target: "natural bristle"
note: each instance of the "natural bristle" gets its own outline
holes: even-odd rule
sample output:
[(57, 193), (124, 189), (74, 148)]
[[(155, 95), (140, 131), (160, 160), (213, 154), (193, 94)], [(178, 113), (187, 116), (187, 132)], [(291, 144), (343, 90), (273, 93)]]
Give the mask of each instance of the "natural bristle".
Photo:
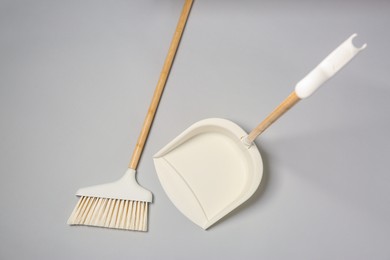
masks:
[(148, 202), (142, 201), (137, 201), (118, 199), (103, 198), (82, 196), (79, 200), (68, 221), (68, 225), (82, 225), (104, 227), (110, 228), (143, 231), (147, 231), (148, 206)]

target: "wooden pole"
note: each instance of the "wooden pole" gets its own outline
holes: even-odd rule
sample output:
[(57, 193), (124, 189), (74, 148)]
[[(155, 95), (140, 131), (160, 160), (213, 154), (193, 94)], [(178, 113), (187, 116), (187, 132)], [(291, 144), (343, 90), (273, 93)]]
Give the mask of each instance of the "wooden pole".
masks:
[(296, 94), (294, 90), (279, 106), (272, 111), (270, 115), (261, 122), (256, 128), (251, 131), (247, 138), (247, 140), (249, 143), (253, 142), (256, 138), (258, 136), (264, 131), (280, 117), (298, 102), (300, 99)]
[(132, 169), (136, 170), (139, 161), (151, 127), (154, 117), (166, 83), (176, 53), (189, 15), (193, 1), (194, 0), (186, 0), (179, 20), (166, 58), (153, 97), (140, 134), (138, 139), (130, 162), (128, 167)]

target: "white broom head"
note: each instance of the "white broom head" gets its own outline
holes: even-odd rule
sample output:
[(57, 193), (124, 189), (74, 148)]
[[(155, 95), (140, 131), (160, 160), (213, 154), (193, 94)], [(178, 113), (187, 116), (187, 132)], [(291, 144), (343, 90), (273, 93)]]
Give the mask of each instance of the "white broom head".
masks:
[(148, 203), (152, 202), (153, 196), (151, 192), (138, 184), (135, 177), (136, 171), (132, 169), (128, 169), (123, 177), (117, 181), (110, 183), (83, 188), (78, 190), (76, 195), (81, 197), (70, 217), (68, 220), (68, 225), (80, 225), (95, 226), (111, 228), (132, 230), (141, 231), (147, 231)]

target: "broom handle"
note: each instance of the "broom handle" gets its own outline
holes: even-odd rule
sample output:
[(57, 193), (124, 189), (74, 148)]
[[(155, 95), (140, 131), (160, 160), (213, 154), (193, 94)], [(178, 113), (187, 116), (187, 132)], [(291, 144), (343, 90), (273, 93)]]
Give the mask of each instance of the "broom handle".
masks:
[(179, 20), (166, 58), (155, 90), (153, 96), (148, 112), (145, 118), (141, 132), (138, 139), (130, 162), (128, 168), (136, 170), (139, 161), (151, 127), (153, 120), (167, 80), (177, 49), (187, 21), (192, 4), (193, 0), (186, 0)]
[(273, 123), (299, 101), (310, 96), (325, 82), (334, 75), (350, 61), (353, 57), (367, 46), (366, 44), (359, 48), (353, 45), (352, 41), (358, 34), (353, 34), (324, 59), (321, 63), (300, 81), (297, 84), (294, 91), (263, 121), (244, 138), (243, 142), (249, 146), (255, 139), (258, 136), (268, 128)]

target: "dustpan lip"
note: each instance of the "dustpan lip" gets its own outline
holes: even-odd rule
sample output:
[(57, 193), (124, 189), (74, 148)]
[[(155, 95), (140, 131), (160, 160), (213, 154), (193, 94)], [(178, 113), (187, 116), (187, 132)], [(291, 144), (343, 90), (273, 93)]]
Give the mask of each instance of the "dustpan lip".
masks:
[[(166, 154), (179, 145), (186, 141), (193, 136), (188, 134), (195, 133), (195, 130), (201, 128), (208, 126), (214, 126), (229, 130), (232, 134), (240, 139), (248, 134), (240, 127), (240, 126), (233, 122), (227, 119), (221, 118), (208, 118), (199, 121), (193, 124), (185, 130), (161, 149), (152, 157), (154, 158), (158, 158)], [(179, 141), (183, 141), (174, 146), (173, 145)], [(188, 136), (189, 138), (182, 138)], [(254, 148), (258, 151), (257, 147)]]

